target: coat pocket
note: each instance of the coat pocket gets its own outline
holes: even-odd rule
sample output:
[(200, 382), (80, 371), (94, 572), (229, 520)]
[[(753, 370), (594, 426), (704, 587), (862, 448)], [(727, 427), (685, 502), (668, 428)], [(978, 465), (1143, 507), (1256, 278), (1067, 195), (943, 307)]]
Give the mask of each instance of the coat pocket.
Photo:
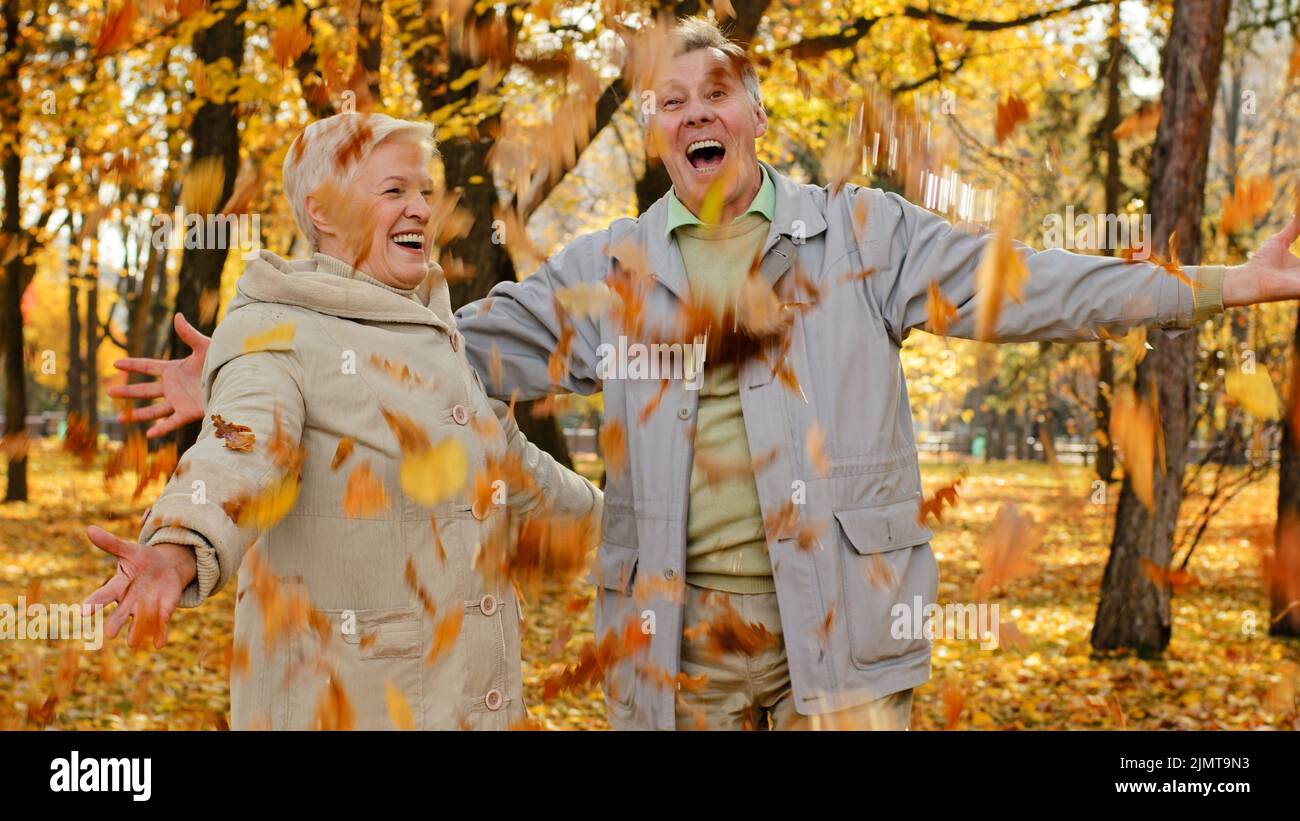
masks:
[[(337, 616), (331, 612), (331, 619), (338, 618), (343, 641), (353, 647), (359, 659), (418, 658), (421, 654), (420, 617), (415, 608), (390, 608), (352, 611), (340, 611)], [(355, 620), (355, 624), (349, 624), (349, 613)]]
[[(632, 548), (605, 543), (600, 546), (591, 580), (596, 584), (595, 618), (595, 635), (598, 643), (609, 633), (620, 634), (632, 619), (637, 619), (633, 594), (639, 552)], [(622, 658), (603, 670), (604, 691), (610, 708), (630, 709), (636, 689), (636, 666), (634, 658)]]
[[(341, 726), (364, 730), (395, 729), (388, 708), (387, 695), (390, 687), (397, 688), (410, 707), (416, 729), (424, 726), (423, 676), (424, 668), (421, 651), (420, 614), (416, 607), (397, 608), (316, 611), (328, 619), (335, 640), (324, 642), (318, 663), (310, 665), (311, 685), (300, 688), (294, 702), (299, 715), (297, 725), (311, 728)], [(337, 690), (337, 696), (330, 697), (331, 690)]]
[(910, 499), (871, 508), (840, 510), (833, 512), (840, 532), (841, 596), (853, 664), (861, 668), (927, 650), (930, 644), (923, 631), (914, 629), (922, 614), (913, 612), (934, 601), (937, 593), (937, 566), (929, 543), (932, 535), (929, 528), (917, 522), (917, 499)]

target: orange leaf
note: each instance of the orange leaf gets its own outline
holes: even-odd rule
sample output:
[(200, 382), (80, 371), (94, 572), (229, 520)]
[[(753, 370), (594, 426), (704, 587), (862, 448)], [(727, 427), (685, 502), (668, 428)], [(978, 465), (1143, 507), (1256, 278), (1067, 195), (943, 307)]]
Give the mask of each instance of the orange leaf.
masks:
[(1007, 581), (1029, 575), (1038, 569), (1029, 558), (1029, 554), (1038, 548), (1043, 536), (1043, 529), (1035, 524), (1032, 517), (1021, 513), (1015, 504), (1007, 503), (1000, 506), (991, 530), (981, 550), (982, 572), (976, 581), (975, 588), (979, 597), (983, 598), (995, 587)]
[(356, 441), (351, 437), (344, 437), (339, 442), (331, 462), (330, 471), (336, 471), (352, 452)]
[(94, 57), (98, 58), (116, 51), (128, 38), (137, 16), (137, 12), (134, 0), (124, 0), (119, 5), (110, 10), (100, 30), (93, 52)]
[(435, 627), (433, 639), (428, 653), (425, 660), (426, 666), (431, 666), (445, 653), (453, 646), (458, 638), (464, 614), (463, 608), (457, 607), (449, 610)]
[(213, 414), (211, 418), (215, 428), (214, 434), (215, 438), (224, 440), (225, 447), (232, 450), (244, 452), (252, 450), (256, 439), (250, 428), (246, 426), (225, 422), (220, 415)]
[(347, 481), (343, 502), (344, 514), (350, 518), (363, 516), (386, 509), (389, 505), (382, 480), (372, 474), (369, 462), (365, 462), (352, 470)]
[(995, 129), (996, 141), (1000, 144), (1014, 131), (1018, 124), (1028, 120), (1028, 110), (1025, 102), (1015, 95), (1009, 95), (1004, 101), (998, 101), (996, 108), (996, 114)]

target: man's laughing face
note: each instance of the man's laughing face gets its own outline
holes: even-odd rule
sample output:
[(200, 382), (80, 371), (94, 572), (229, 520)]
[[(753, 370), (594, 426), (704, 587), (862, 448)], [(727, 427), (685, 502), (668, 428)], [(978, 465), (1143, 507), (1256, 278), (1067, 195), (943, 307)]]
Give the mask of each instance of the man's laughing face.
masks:
[(711, 185), (721, 185), (721, 223), (725, 224), (747, 208), (760, 187), (761, 172), (756, 153), (756, 140), (767, 131), (767, 114), (745, 89), (738, 66), (718, 49), (703, 48), (676, 56), (667, 72), (655, 86), (656, 109), (650, 120), (650, 136), (673, 182), (676, 195), (697, 216)]

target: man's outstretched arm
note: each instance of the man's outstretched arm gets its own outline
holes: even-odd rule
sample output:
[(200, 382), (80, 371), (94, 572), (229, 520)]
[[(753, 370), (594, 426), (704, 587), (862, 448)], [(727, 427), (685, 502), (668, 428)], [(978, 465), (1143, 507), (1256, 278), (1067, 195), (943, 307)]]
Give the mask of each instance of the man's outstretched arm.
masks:
[(1120, 335), (1141, 324), (1182, 329), (1227, 307), (1300, 298), (1300, 260), (1288, 250), (1300, 232), (1300, 216), (1261, 246), (1245, 265), (1233, 266), (1187, 266), (1176, 274), (1147, 262), (1126, 262), (1112, 257), (1079, 255), (1060, 250), (1035, 251), (1019, 242), (1011, 244), (1028, 272), (1021, 301), (1003, 297), (991, 333), (981, 334), (979, 317), (982, 298), (977, 273), (986, 252), (993, 248), (993, 235), (967, 233), (896, 195), (858, 188), (853, 195), (871, 197), (868, 241), (887, 245), (890, 265), (864, 282), (895, 340), (930, 321), (932, 284), (957, 311), (948, 323), (946, 335), (1003, 342), (1035, 340), (1082, 341)]
[[(607, 230), (579, 237), (546, 261), (536, 272), (518, 282), (501, 282), (484, 299), (463, 306), (455, 314), (457, 326), (465, 338), (468, 360), (482, 377), (489, 396), (505, 401), (538, 399), (555, 392), (590, 394), (601, 389), (596, 367), (600, 333), (597, 318), (567, 315), (559, 305), (566, 293), (604, 281), (609, 267)], [(552, 356), (562, 345), (566, 348), (563, 367), (552, 368)]]

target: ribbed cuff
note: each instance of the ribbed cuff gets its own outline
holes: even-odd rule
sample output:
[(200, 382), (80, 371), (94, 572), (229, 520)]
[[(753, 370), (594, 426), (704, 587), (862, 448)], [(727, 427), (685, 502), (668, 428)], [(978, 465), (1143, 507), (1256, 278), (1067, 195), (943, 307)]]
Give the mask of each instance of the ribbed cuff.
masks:
[(196, 566), (196, 578), (185, 588), (178, 603), (179, 607), (196, 607), (211, 594), (221, 576), (215, 550), (201, 534), (183, 527), (167, 526), (158, 529), (147, 542), (151, 546), (162, 543), (190, 546), (195, 550)]
[(1226, 272), (1226, 266), (1216, 265), (1204, 265), (1191, 268), (1189, 276), (1196, 284), (1194, 292), (1193, 323), (1201, 322), (1223, 312), (1222, 291), (1223, 280)]

